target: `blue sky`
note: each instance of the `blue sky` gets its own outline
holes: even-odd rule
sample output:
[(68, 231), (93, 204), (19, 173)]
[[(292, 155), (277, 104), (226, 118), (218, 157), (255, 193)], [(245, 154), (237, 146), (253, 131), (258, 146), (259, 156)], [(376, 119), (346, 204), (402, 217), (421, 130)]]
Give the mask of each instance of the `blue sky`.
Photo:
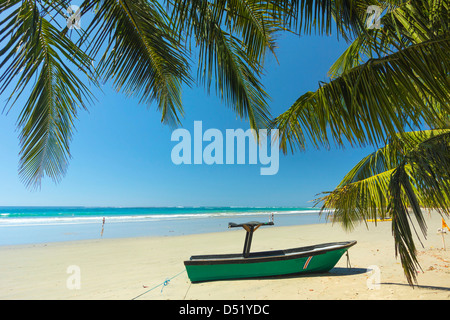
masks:
[[(66, 175), (58, 185), (46, 177), (40, 190), (32, 191), (24, 186), (18, 177), (18, 134), (15, 125), (25, 94), (9, 114), (0, 114), (0, 205), (87, 206), (302, 206), (309, 206), (318, 193), (332, 190), (355, 164), (373, 148), (317, 150), (310, 148), (305, 152), (285, 155), (281, 154), (278, 174), (271, 176), (260, 176), (260, 165), (174, 165), (171, 160), (171, 150), (177, 143), (170, 140), (173, 128), (161, 124), (156, 107), (139, 104), (137, 99), (128, 98), (105, 85), (102, 93), (95, 94), (99, 102), (89, 107), (89, 112), (80, 111), (71, 147), (72, 158)], [(334, 37), (309, 36), (301, 37), (286, 34), (280, 37), (277, 55), (279, 63), (270, 55), (266, 62), (266, 75), (262, 81), (271, 98), (270, 105), (272, 114), (277, 115), (286, 110), (300, 95), (309, 90), (315, 91), (319, 81), (326, 81), (327, 70), (346, 48), (345, 42)], [(203, 87), (185, 89), (182, 96), (186, 115), (182, 125), (191, 131), (195, 120), (203, 121), (203, 129), (216, 128), (225, 133), (226, 129), (248, 128), (248, 123), (241, 120), (217, 98), (213, 92), (208, 96)]]

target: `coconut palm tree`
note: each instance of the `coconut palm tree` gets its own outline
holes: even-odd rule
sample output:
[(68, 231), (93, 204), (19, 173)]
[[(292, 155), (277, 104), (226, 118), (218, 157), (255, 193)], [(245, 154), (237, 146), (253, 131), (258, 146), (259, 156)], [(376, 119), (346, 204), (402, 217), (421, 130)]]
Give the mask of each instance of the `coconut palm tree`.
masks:
[[(349, 142), (352, 146), (371, 144), (376, 146), (387, 145), (365, 158), (352, 169), (334, 191), (319, 199), (323, 209), (334, 209), (333, 220), (342, 223), (344, 227), (351, 228), (354, 222), (387, 215), (393, 218), (392, 226), (397, 253), (400, 257), (408, 281), (411, 285), (416, 280), (415, 271), (418, 266), (408, 215), (407, 207), (411, 207), (422, 231), (426, 230), (421, 211), (422, 206), (436, 209), (443, 214), (450, 214), (449, 190), (450, 160), (448, 130), (420, 132), (422, 128), (449, 129), (450, 83), (450, 42), (448, 1), (410, 1), (366, 2), (366, 10), (369, 5), (376, 5), (383, 11), (379, 26), (369, 21), (366, 30), (359, 33), (346, 50), (330, 69), (330, 82), (320, 83), (316, 92), (308, 92), (299, 97), (291, 107), (273, 121), (272, 126), (279, 129), (281, 146), (284, 151), (306, 148), (307, 139), (316, 147), (324, 146), (329, 147), (333, 142), (340, 147)], [(358, 15), (365, 19), (366, 11), (360, 10)]]

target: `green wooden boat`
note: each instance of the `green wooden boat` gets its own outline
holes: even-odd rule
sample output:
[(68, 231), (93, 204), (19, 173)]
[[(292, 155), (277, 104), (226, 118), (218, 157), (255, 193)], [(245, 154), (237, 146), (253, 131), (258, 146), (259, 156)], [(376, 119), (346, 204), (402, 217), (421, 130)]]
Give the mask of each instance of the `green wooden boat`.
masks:
[(245, 239), (243, 252), (239, 254), (226, 254), (204, 255), (191, 256), (190, 259), (184, 262), (187, 273), (191, 282), (260, 277), (305, 273), (315, 273), (326, 272), (333, 268), (345, 252), (352, 246), (356, 244), (356, 241), (338, 242), (281, 250), (258, 252), (254, 252), (250, 253), (253, 232), (261, 226), (273, 225), (273, 222), (269, 222), (263, 223), (255, 221), (241, 224), (229, 223), (229, 228), (242, 227), (247, 231)]

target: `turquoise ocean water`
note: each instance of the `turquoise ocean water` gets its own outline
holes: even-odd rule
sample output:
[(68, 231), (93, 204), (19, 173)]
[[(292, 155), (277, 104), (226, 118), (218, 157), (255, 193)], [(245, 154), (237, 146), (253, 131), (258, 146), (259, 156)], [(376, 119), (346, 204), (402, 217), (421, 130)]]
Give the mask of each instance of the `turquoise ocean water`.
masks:
[[(266, 207), (262, 208), (250, 207), (150, 207), (146, 208), (90, 207), (0, 207), (0, 245), (30, 244), (61, 241), (66, 241), (107, 238), (119, 238), (149, 236), (168, 236), (212, 232), (227, 231), (228, 222), (240, 223), (254, 220), (263, 222), (270, 221), (272, 213), (274, 218), (275, 226), (311, 224), (324, 222), (324, 218), (319, 218), (318, 209), (306, 208)], [(103, 226), (103, 217), (106, 221)]]

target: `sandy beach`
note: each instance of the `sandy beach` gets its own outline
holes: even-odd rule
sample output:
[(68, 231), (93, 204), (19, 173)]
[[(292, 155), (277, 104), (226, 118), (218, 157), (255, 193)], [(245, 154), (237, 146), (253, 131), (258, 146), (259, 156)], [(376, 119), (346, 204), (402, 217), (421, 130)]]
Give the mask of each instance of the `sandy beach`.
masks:
[[(430, 217), (427, 213), (428, 229), (427, 239), (422, 239), (424, 247), (417, 241), (419, 260), (423, 271), (418, 274), (418, 286), (412, 288), (407, 284), (399, 260), (395, 258), (391, 222), (379, 222), (376, 227), (372, 222), (367, 230), (365, 225), (358, 226), (354, 231), (347, 233), (338, 225), (326, 224), (261, 228), (254, 234), (252, 251), (289, 248), (336, 241), (357, 240), (357, 244), (349, 249), (350, 269), (345, 255), (334, 268), (329, 273), (318, 275), (278, 277), (248, 280), (220, 281), (191, 284), (184, 269), (183, 261), (196, 254), (219, 253), (237, 253), (241, 251), (245, 234), (243, 230), (230, 230), (225, 232), (180, 236), (90, 240), (0, 247), (0, 299), (140, 299), (185, 300), (207, 299), (257, 300), (358, 299), (450, 299), (450, 237), (446, 235), (447, 251), (443, 250), (442, 236), (436, 233), (441, 226), (441, 217), (435, 213)], [(161, 285), (166, 279), (171, 279), (166, 286)]]

